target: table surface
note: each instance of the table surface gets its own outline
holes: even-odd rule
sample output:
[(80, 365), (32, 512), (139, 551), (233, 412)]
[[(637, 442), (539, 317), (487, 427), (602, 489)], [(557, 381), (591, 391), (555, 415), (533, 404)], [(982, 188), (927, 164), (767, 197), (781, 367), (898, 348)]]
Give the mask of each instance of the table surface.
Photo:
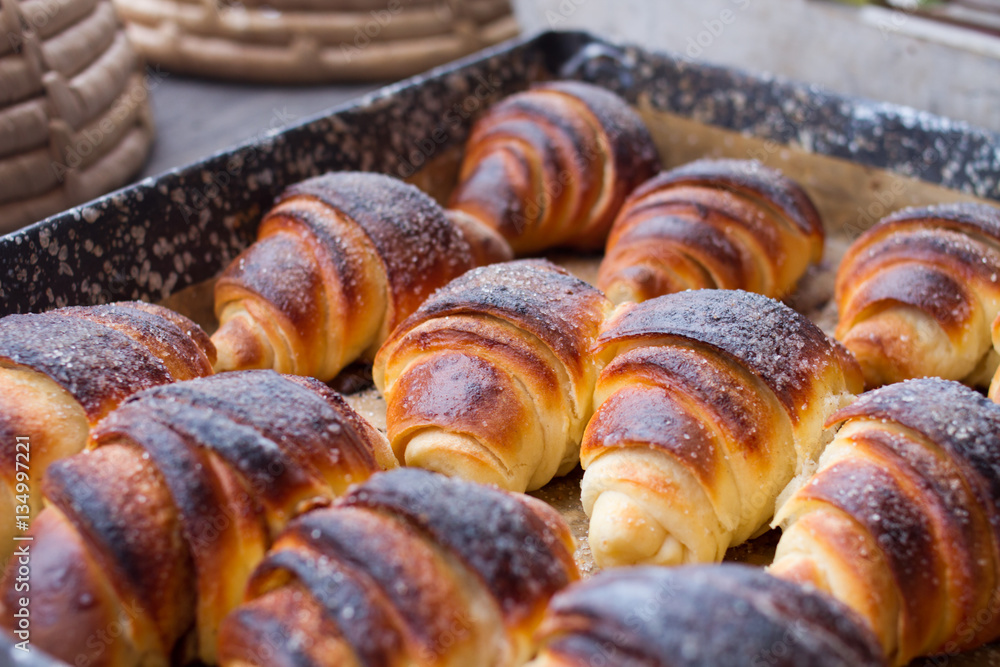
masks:
[(150, 96), (157, 128), (156, 142), (149, 161), (139, 178), (156, 175), (164, 171), (191, 163), (218, 151), (290, 124), (294, 124), (380, 87), (385, 83), (296, 87), (267, 86), (200, 80), (162, 72), (151, 72)]

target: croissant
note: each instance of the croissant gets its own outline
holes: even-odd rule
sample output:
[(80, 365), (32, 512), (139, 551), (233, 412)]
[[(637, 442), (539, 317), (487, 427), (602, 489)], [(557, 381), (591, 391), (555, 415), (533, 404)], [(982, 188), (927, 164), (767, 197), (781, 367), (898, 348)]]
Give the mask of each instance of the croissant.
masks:
[(864, 394), (856, 403), (832, 416), (828, 423), (846, 422), (821, 458), (819, 471), (781, 506), (774, 520), (783, 530), (771, 572), (777, 576), (808, 583), (837, 597), (869, 620), (892, 663), (905, 666), (916, 656), (943, 653), (954, 654), (1000, 638), (1000, 465), (1000, 408), (973, 390), (950, 380), (922, 379), (892, 385)]
[[(998, 367), (990, 386), (989, 397), (996, 402), (1000, 403), (1000, 367)], [(992, 339), (995, 353), (1000, 354), (1000, 313), (994, 321), (992, 328)]]
[(576, 466), (582, 432), (592, 412), (592, 393), (597, 371), (588, 352), (610, 305), (600, 292), (545, 260), (523, 260), (475, 269), (437, 292), (394, 332), (376, 356), (372, 377), (387, 402), (388, 437), (399, 462), (521, 492), (538, 488)]
[[(207, 335), (190, 320), (168, 309), (141, 302), (123, 302), (110, 305), (64, 308), (38, 314), (10, 315), (0, 319), (0, 511), (10, 520), (0, 521), (0, 562), (5, 561), (13, 546), (15, 518), (28, 520), (40, 510), (41, 494), (24, 491), (37, 487), (50, 463), (83, 450), (90, 427), (132, 393), (150, 387), (211, 374), (216, 352)], [(15, 496), (27, 497), (28, 515), (15, 514)]]
[(727, 548), (751, 538), (768, 524), (780, 492), (796, 476), (810, 471), (831, 434), (824, 431), (825, 419), (863, 388), (860, 372), (850, 355), (803, 316), (769, 297), (741, 291), (700, 290), (680, 293), (620, 307), (602, 330), (593, 350), (603, 368), (593, 394), (596, 411), (585, 431), (581, 450), (583, 506), (590, 519), (590, 544), (596, 564), (603, 567), (636, 564), (675, 564), (721, 560)]
[(738, 666), (799, 667), (880, 667), (885, 664), (878, 642), (862, 620), (847, 607), (826, 596), (767, 575), (763, 570), (745, 565), (727, 564), (676, 568), (638, 567), (602, 572), (555, 595), (539, 632), (541, 652), (528, 667), (591, 667), (595, 665), (632, 665), (646, 667), (734, 667)]
[(493, 231), (471, 220), (448, 217), (433, 200), (416, 188), (388, 176), (369, 173), (330, 173), (289, 187), (261, 223), (257, 240), (224, 271), (215, 288), (215, 310), (221, 326), (212, 338), (219, 352), (217, 371), (264, 368), (330, 381), (345, 365), (367, 354), (369, 359), (384, 338), (432, 292), (478, 264), (510, 259), (510, 249)]
[(651, 137), (641, 118), (621, 98), (604, 89), (580, 82), (553, 82), (535, 86), (531, 90), (508, 97), (487, 111), (473, 126), (449, 209), (479, 220), (501, 233), (517, 254), (531, 254), (557, 245), (592, 251), (602, 247), (612, 223), (627, 194), (659, 170), (659, 159)]
[(661, 174), (639, 187), (625, 203), (612, 228), (599, 272), (598, 285), (614, 303), (636, 302), (687, 289), (741, 289), (780, 299), (790, 292), (811, 263), (821, 261), (824, 249), (824, 231), (820, 215), (806, 193), (786, 176), (755, 161), (703, 159)]
[(235, 667), (305, 664), (321, 667), (356, 665), (410, 665), (423, 667), (522, 666), (534, 651), (533, 637), (552, 595), (579, 577), (573, 558), (573, 540), (563, 517), (541, 501), (415, 469), (402, 469), (378, 475), (341, 498), (333, 507), (315, 510), (291, 523), (249, 581), (247, 601), (225, 620), (220, 637), (221, 665)]
[[(215, 663), (218, 627), (225, 615), (240, 603), (247, 580), (273, 540), (294, 516), (344, 493), (349, 485), (395, 463), (384, 437), (347, 406), (346, 401), (318, 381), (250, 370), (149, 389), (134, 396), (93, 428), (89, 450), (51, 465), (43, 485), (46, 507), (30, 527), (30, 640), (32, 645), (70, 663), (113, 667), (170, 664), (171, 653), (181, 663), (196, 657), (208, 664)], [(0, 587), (0, 623), (10, 628), (19, 605), (16, 558), (12, 558)]]
[(858, 358), (869, 387), (930, 375), (986, 387), (1000, 359), (992, 349), (990, 326), (1000, 311), (1000, 209), (983, 204), (966, 203), (943, 206), (907, 209), (886, 217), (863, 235), (850, 247), (838, 270), (835, 295), (840, 315), (836, 335)]

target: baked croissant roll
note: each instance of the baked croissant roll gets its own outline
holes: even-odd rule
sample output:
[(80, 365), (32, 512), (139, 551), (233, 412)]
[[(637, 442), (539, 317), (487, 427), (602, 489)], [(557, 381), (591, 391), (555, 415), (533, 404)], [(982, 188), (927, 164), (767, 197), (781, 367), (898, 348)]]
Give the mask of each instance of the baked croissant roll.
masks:
[[(1000, 367), (998, 367), (991, 383), (989, 393), (989, 397), (994, 401), (1000, 403)], [(1000, 315), (998, 315), (992, 326), (992, 338), (994, 346), (994, 352), (1000, 355)]]
[(369, 359), (388, 334), (436, 289), (478, 264), (510, 259), (510, 249), (493, 231), (473, 221), (448, 217), (432, 199), (411, 185), (378, 173), (330, 173), (289, 187), (261, 223), (257, 240), (224, 271), (215, 288), (215, 310), (221, 326), (212, 338), (219, 352), (217, 371), (260, 368), (330, 380), (346, 365), (367, 354)]
[(796, 581), (809, 583), (841, 599), (869, 621), (893, 664), (906, 665), (916, 656), (964, 651), (1000, 638), (1000, 467), (1000, 408), (973, 390), (952, 381), (923, 379), (892, 385), (864, 394), (856, 403), (830, 417), (829, 424), (846, 422), (821, 458), (818, 472), (780, 507), (774, 521), (783, 529), (771, 573)]
[[(90, 428), (131, 394), (142, 389), (211, 374), (216, 352), (207, 335), (190, 320), (168, 309), (142, 302), (123, 302), (110, 305), (64, 308), (38, 314), (10, 315), (0, 319), (0, 512), (10, 519), (0, 522), (0, 562), (5, 561), (13, 545), (15, 518), (29, 520), (41, 507), (41, 493), (34, 492), (50, 463), (83, 450)], [(30, 515), (15, 514), (15, 496), (27, 497)]]
[(835, 334), (859, 359), (869, 388), (916, 377), (935, 376), (987, 387), (1000, 359), (992, 347), (990, 327), (1000, 311), (1000, 209), (983, 204), (966, 203), (904, 210), (886, 217), (863, 235), (850, 247), (839, 268), (836, 281), (836, 300), (841, 317)]
[(372, 377), (387, 402), (388, 436), (399, 462), (520, 492), (536, 489), (573, 468), (579, 459), (579, 441), (590, 415), (596, 369), (589, 352), (610, 305), (599, 291), (545, 260), (524, 260), (475, 269), (437, 292), (392, 334), (376, 357)]
[(569, 81), (546, 83), (507, 98), (488, 110), (472, 127), (457, 185), (448, 204), (451, 210), (480, 221), (500, 232), (517, 254), (529, 254), (560, 245), (586, 250), (600, 249), (625, 196), (659, 170), (659, 160), (651, 137), (641, 118), (622, 99), (607, 90), (588, 84)]
[(754, 293), (700, 289), (662, 297), (639, 304), (623, 305), (605, 325), (593, 350), (603, 368), (594, 391), (595, 414), (587, 427), (581, 447), (583, 508), (590, 517), (590, 544), (597, 565), (604, 567), (637, 564), (673, 564), (720, 561), (728, 547), (748, 540), (768, 524), (780, 492), (795, 476), (810, 472), (831, 434), (823, 430), (826, 419), (862, 389), (861, 374), (851, 356), (805, 317), (778, 302)]
[(220, 637), (220, 664), (230, 667), (293, 665), (336, 667), (360, 665), (408, 665), (424, 667), (522, 666), (533, 653), (533, 635), (553, 594), (578, 578), (570, 530), (559, 514), (541, 501), (415, 469), (402, 469), (379, 475), (348, 493), (331, 508), (317, 509), (297, 519), (280, 538), (251, 579), (246, 602), (226, 619)]
[[(47, 505), (30, 527), (31, 645), (69, 663), (110, 666), (168, 665), (172, 653), (180, 664), (195, 657), (208, 664), (215, 664), (217, 630), (224, 616), (240, 602), (249, 576), (276, 536), (296, 514), (329, 501), (383, 468), (396, 465), (383, 436), (352, 410), (341, 397), (316, 380), (279, 375), (265, 370), (220, 375), (151, 389), (135, 395), (93, 429), (89, 450), (51, 465), (43, 487)], [(19, 601), (16, 558), (12, 558), (0, 588), (0, 622), (9, 628)]]
[(613, 302), (640, 301), (688, 289), (716, 288), (746, 290), (781, 299), (793, 289), (810, 264), (822, 260), (825, 234), (820, 216), (807, 194), (786, 176), (755, 161), (705, 159), (660, 174), (641, 186), (629, 197), (615, 221), (599, 271), (598, 285)]
[(591, 667), (595, 665), (640, 665), (644, 667), (845, 667), (879, 667), (885, 664), (877, 640), (859, 617), (836, 600), (770, 576), (762, 570), (745, 565), (727, 564), (666, 569), (653, 567), (625, 568), (602, 573), (556, 594), (540, 629), (541, 652), (528, 667)]

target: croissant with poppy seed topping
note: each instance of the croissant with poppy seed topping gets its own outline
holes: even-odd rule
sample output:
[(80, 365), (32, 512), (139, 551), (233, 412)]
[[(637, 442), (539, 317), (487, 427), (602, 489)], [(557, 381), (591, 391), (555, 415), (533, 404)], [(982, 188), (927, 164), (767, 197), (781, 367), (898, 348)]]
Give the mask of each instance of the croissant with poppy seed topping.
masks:
[(221, 326), (212, 339), (219, 351), (218, 371), (265, 368), (329, 381), (346, 365), (365, 355), (369, 360), (386, 336), (436, 289), (475, 266), (511, 258), (509, 247), (492, 230), (474, 221), (447, 215), (432, 199), (413, 186), (381, 174), (346, 172), (326, 174), (289, 187), (261, 223), (257, 240), (226, 269), (215, 286), (215, 310)]
[(877, 641), (861, 619), (833, 599), (769, 576), (760, 569), (739, 564), (674, 568), (624, 568), (601, 573), (556, 595), (540, 630), (541, 652), (528, 667), (591, 667), (595, 665), (622, 665), (648, 667), (880, 667), (885, 664)]
[(966, 203), (904, 210), (886, 217), (863, 235), (850, 247), (838, 270), (835, 296), (841, 317), (835, 334), (859, 360), (869, 387), (930, 375), (987, 387), (1000, 359), (993, 349), (990, 327), (1000, 312), (1000, 209), (983, 204)]
[(476, 269), (439, 290), (394, 332), (376, 356), (372, 377), (387, 402), (388, 436), (399, 462), (521, 492), (536, 489), (572, 469), (578, 461), (580, 437), (590, 416), (595, 369), (589, 350), (610, 305), (599, 291), (545, 260), (522, 260)]
[(783, 175), (754, 161), (703, 159), (661, 174), (642, 185), (629, 197), (618, 216), (608, 238), (606, 254), (600, 266), (598, 284), (613, 302), (640, 301), (688, 289), (714, 288), (747, 290), (780, 299), (791, 291), (810, 264), (822, 260), (825, 236), (820, 216), (804, 190)]
[[(137, 394), (93, 428), (90, 449), (51, 465), (43, 487), (46, 506), (31, 526), (31, 645), (69, 663), (115, 667), (170, 664), (171, 654), (181, 663), (196, 658), (210, 665), (216, 661), (216, 636), (223, 617), (241, 601), (248, 578), (276, 536), (299, 513), (328, 502), (380, 469), (396, 465), (384, 438), (347, 405), (343, 398), (316, 380), (275, 374), (270, 371), (233, 372), (152, 389)], [(13, 558), (0, 587), (0, 624), (9, 625), (18, 606), (17, 569)]]
[(18, 517), (28, 519), (40, 510), (41, 494), (24, 491), (25, 485), (36, 490), (49, 464), (83, 450), (90, 428), (134, 392), (154, 386), (211, 375), (216, 352), (207, 335), (190, 320), (168, 309), (141, 302), (125, 302), (108, 305), (64, 308), (38, 314), (10, 315), (0, 319), (0, 512), (11, 519), (0, 528), (0, 561), (4, 561), (13, 545), (15, 495), (28, 496), (31, 515)]
[(780, 507), (774, 521), (783, 529), (771, 573), (824, 590), (858, 611), (872, 625), (893, 665), (907, 665), (915, 656), (961, 652), (1000, 638), (1000, 466), (1000, 407), (963, 385), (940, 379), (920, 379), (887, 386), (869, 393), (831, 417), (828, 424), (845, 423), (821, 457), (819, 471)]
[(581, 449), (583, 506), (590, 518), (590, 544), (596, 563), (603, 567), (636, 564), (675, 564), (721, 560), (727, 548), (747, 540), (767, 525), (780, 492), (796, 476), (809, 472), (832, 434), (824, 431), (825, 419), (863, 389), (860, 371), (848, 352), (802, 315), (765, 296), (741, 291), (697, 290), (622, 306), (603, 327), (593, 350), (602, 369), (594, 394), (595, 414), (586, 428)]
[(499, 232), (519, 255), (535, 253), (550, 248), (563, 246), (586, 250), (601, 249), (620, 206), (631, 191), (658, 171), (659, 161), (653, 141), (641, 118), (618, 96), (602, 88), (579, 82), (549, 82), (502, 100), (475, 123), (468, 140), (458, 182), (448, 205), (453, 214), (480, 221)]
[(552, 595), (579, 577), (573, 558), (573, 542), (567, 525), (555, 510), (535, 499), (415, 469), (402, 469), (378, 475), (350, 492), (330, 508), (316, 510), (298, 518), (280, 538), (250, 581), (246, 602), (226, 619), (220, 637), (220, 662), (226, 667), (308, 664), (318, 667), (343, 667), (361, 665), (409, 665), (423, 667), (520, 666), (534, 653), (533, 635)]

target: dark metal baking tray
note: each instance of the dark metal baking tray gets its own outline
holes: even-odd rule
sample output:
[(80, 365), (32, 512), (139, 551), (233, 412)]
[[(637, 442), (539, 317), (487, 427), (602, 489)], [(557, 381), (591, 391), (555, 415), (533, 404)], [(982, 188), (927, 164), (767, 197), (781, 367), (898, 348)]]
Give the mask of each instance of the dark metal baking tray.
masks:
[(508, 43), (381, 90), (255, 142), (244, 144), (92, 201), (0, 239), (0, 314), (127, 299), (163, 300), (175, 292), (216, 275), (252, 238), (260, 215), (287, 184), (331, 170), (362, 169), (407, 176), (439, 152), (462, 144), (474, 115), (491, 102), (546, 78), (569, 78), (590, 81), (614, 90), (634, 103), (642, 97), (651, 108), (712, 126), (907, 176), (988, 199), (1000, 200), (1000, 135), (907, 108), (838, 96), (811, 86), (694, 62), (672, 55), (615, 45), (584, 33), (549, 33)]

